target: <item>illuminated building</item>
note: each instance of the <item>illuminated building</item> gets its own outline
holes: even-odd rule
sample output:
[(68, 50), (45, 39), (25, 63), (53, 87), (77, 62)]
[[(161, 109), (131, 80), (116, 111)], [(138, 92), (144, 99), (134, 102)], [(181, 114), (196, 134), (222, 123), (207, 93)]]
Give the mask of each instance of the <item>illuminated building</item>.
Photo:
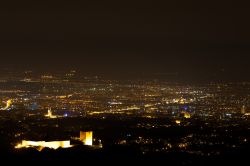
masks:
[(246, 109), (244, 104), (241, 109), (241, 114), (245, 114), (246, 113)]
[(53, 116), (52, 111), (50, 107), (48, 110), (48, 112), (49, 113), (45, 114), (45, 117), (53, 119), (56, 118), (64, 118), (68, 117), (68, 114), (66, 113), (63, 115), (54, 115)]
[(184, 118), (188, 119), (192, 118), (191, 117), (190, 113), (186, 112), (182, 112), (184, 115), (183, 114)]
[(180, 120), (176, 120), (175, 123), (179, 125), (180, 123), (181, 125), (181, 121)]
[(188, 145), (185, 143), (181, 143), (177, 146), (180, 148), (187, 148)]
[(73, 146), (70, 145), (70, 141), (53, 141), (49, 142), (41, 141), (29, 141), (23, 140), (21, 144), (18, 144), (15, 148), (19, 149), (22, 148), (26, 148), (33, 147), (37, 148), (37, 150), (41, 151), (42, 149), (47, 148), (53, 149), (64, 148), (69, 148)]
[(45, 116), (49, 118), (58, 118), (52, 114), (51, 107), (50, 109), (49, 107), (48, 112)]
[(93, 132), (92, 131), (86, 132), (82, 132), (81, 130), (80, 135), (80, 141), (82, 141), (84, 145), (87, 145), (92, 146), (93, 144)]
[(8, 101), (7, 99), (6, 106), (5, 107), (0, 110), (7, 110), (11, 107), (12, 103), (12, 100), (10, 98)]

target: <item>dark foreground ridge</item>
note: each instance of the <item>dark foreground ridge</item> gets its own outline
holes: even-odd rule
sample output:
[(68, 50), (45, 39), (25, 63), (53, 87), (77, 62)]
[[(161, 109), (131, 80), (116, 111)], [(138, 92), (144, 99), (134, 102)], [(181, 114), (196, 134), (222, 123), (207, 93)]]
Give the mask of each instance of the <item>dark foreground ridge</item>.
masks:
[(249, 146), (233, 151), (229, 151), (217, 156), (212, 155), (210, 156), (201, 156), (184, 152), (158, 153), (148, 154), (144, 155), (140, 153), (137, 147), (116, 146), (112, 146), (101, 149), (94, 149), (89, 147), (81, 146), (68, 149), (61, 149), (53, 150), (46, 148), (40, 152), (35, 149), (31, 148), (26, 149), (22, 149), (15, 152), (11, 152), (1, 151), (2, 162), (13, 163), (22, 163), (33, 164), (31, 163), (44, 164), (58, 163), (62, 164), (77, 163), (108, 164), (119, 164), (121, 165), (131, 163), (140, 163), (144, 164), (151, 163), (173, 165), (238, 165), (244, 165), (248, 160), (249, 150)]

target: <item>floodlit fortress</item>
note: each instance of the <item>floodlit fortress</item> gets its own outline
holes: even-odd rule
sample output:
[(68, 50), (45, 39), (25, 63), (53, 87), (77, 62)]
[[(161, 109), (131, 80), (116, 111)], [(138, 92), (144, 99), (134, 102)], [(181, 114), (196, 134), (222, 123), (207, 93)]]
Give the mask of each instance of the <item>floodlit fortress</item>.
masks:
[(40, 151), (45, 148), (55, 149), (62, 148), (69, 148), (73, 146), (69, 144), (71, 143), (70, 142), (69, 140), (65, 141), (53, 141), (49, 142), (41, 141), (29, 141), (23, 140), (22, 143), (17, 145), (16, 147), (17, 149), (22, 148), (36, 147), (36, 149), (38, 149)]
[[(73, 144), (72, 146), (70, 140), (62, 141), (48, 141), (50, 142), (42, 141), (31, 141), (23, 140), (22, 143), (18, 144), (15, 148), (17, 149), (26, 148), (35, 148), (40, 151), (41, 151), (45, 148), (55, 149), (55, 150), (59, 148), (69, 148), (74, 146)], [(92, 131), (86, 132), (82, 132), (81, 130), (80, 135), (80, 141), (84, 144), (82, 145), (92, 146), (93, 144), (93, 133)]]
[(84, 145), (87, 145), (92, 146), (93, 144), (93, 132), (92, 131), (90, 132), (80, 132), (80, 141), (83, 142)]

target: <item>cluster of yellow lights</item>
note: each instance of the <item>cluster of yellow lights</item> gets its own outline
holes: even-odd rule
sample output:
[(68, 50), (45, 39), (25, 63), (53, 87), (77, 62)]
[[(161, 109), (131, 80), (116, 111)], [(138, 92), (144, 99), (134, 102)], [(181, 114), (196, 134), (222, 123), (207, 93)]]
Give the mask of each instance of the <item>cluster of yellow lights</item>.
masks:
[(185, 143), (181, 143), (177, 146), (179, 146), (179, 148), (187, 148), (188, 146), (189, 145)]
[(52, 118), (58, 118), (52, 114), (51, 108), (49, 108), (48, 112), (49, 113), (45, 115), (46, 117), (54, 119)]
[(177, 124), (181, 124), (181, 121), (180, 120), (176, 120), (175, 123)]
[(191, 115), (189, 113), (185, 112), (184, 114), (184, 118), (189, 119), (191, 118)]
[(182, 98), (177, 99), (179, 98), (175, 99), (173, 99), (173, 102), (176, 103), (183, 104), (187, 103), (186, 99)]
[(145, 104), (144, 107), (146, 107), (146, 108), (154, 106), (153, 104)]
[(246, 109), (244, 105), (243, 105), (241, 109), (241, 113), (244, 114), (246, 113)]
[(29, 141), (23, 140), (21, 144), (19, 144), (14, 148), (21, 149), (19, 148), (24, 148), (35, 147), (40, 151), (45, 148), (55, 149), (62, 148), (69, 148), (73, 146), (70, 145), (70, 141), (54, 141), (50, 142), (40, 141)]
[(51, 75), (42, 75), (41, 78), (44, 79), (52, 79), (54, 77)]
[(57, 98), (62, 99), (64, 99), (74, 96), (70, 94), (71, 95), (67, 95), (57, 96)]
[(12, 99), (8, 99), (10, 100), (7, 100), (6, 105), (3, 109), (2, 107), (2, 110), (6, 110), (10, 108), (13, 102), (12, 103)]
[(140, 107), (134, 106), (132, 106), (127, 108), (121, 109), (121, 111), (125, 111), (136, 110), (140, 110)]

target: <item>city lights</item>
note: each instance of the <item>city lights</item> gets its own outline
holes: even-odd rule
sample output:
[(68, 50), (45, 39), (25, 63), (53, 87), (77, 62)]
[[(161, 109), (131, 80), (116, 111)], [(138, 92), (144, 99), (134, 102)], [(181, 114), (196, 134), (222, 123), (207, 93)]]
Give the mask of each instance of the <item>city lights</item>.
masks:
[[(100, 153), (104, 156), (107, 147), (117, 147), (122, 153), (124, 147), (135, 149), (143, 155), (148, 155), (161, 153), (165, 155), (172, 153), (181, 153), (206, 157), (207, 156), (217, 156), (227, 149), (235, 149), (249, 144), (249, 138), (245, 134), (249, 127), (250, 114), (249, 110), (248, 91), (250, 84), (237, 84), (221, 83), (194, 85), (173, 84), (162, 81), (142, 83), (138, 81), (119, 82), (95, 78), (76, 79), (75, 74), (52, 74), (48, 76), (44, 74), (40, 77), (30, 77), (27, 82), (23, 82), (24, 78), (17, 77), (12, 89), (8, 86), (13, 82), (7, 80), (0, 83), (0, 94), (1, 102), (0, 121), (2, 129), (2, 134), (7, 136), (15, 153), (32, 149), (44, 154), (49, 150), (59, 151), (63, 149), (70, 152), (81, 149)], [(230, 135), (233, 131), (241, 134)], [(28, 83), (30, 86), (22, 86)], [(73, 76), (75, 80), (70, 80)]]

